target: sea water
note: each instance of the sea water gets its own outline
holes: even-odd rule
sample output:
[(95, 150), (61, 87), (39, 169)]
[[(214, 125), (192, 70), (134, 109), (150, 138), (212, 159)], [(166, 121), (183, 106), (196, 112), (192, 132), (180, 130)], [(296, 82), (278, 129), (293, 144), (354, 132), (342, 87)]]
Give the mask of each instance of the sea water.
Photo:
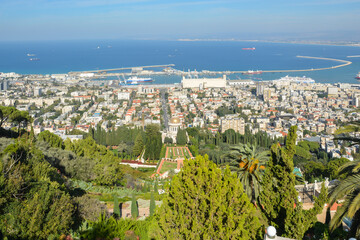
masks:
[[(79, 41), (5, 42), (0, 42), (0, 72), (15, 72), (23, 74), (42, 74), (65, 73), (72, 71), (78, 71), (141, 66), (171, 64), (175, 64), (174, 68), (184, 71), (192, 70), (231, 71), (264, 70), (289, 70), (331, 67), (342, 63), (327, 60), (296, 58), (297, 55), (340, 59), (352, 61), (352, 65), (334, 69), (319, 71), (280, 73), (267, 73), (251, 76), (238, 74), (228, 76), (232, 79), (239, 79), (270, 80), (277, 79), (286, 75), (293, 76), (305, 76), (313, 78), (316, 82), (327, 83), (335, 83), (339, 82), (350, 83), (357, 83), (355, 76), (360, 70), (360, 58), (350, 58), (346, 56), (360, 55), (360, 47), (279, 43), (232, 41), (162, 41), (140, 40), (109, 40), (105, 41), (93, 40)], [(181, 82), (181, 76), (152, 76), (156, 84)], [(30, 61), (30, 58), (37, 58), (39, 61)], [(241, 48), (252, 48), (256, 50), (244, 50)], [(36, 56), (26, 56), (32, 53)]]

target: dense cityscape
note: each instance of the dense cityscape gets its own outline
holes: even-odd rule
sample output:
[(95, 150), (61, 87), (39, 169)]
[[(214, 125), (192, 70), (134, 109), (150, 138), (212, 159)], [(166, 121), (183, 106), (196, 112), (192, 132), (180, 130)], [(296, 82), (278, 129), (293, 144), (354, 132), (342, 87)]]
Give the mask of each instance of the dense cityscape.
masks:
[[(1, 149), (3, 153), (1, 189), (1, 231), (4, 237), (26, 239), (45, 239), (49, 237), (69, 239), (264, 239), (298, 239), (344, 239), (350, 234), (357, 237), (359, 232), (358, 222), (359, 205), (353, 206), (358, 189), (358, 181), (349, 191), (351, 178), (358, 176), (357, 165), (360, 157), (357, 130), (360, 115), (359, 110), (360, 85), (343, 83), (333, 84), (316, 83), (312, 78), (287, 76), (271, 81), (231, 80), (226, 77), (184, 75), (180, 84), (126, 84), (120, 80), (94, 79), (94, 74), (82, 73), (74, 74), (25, 75), (14, 73), (0, 73), (1, 91)], [(221, 207), (229, 204), (230, 193), (238, 199), (228, 208)], [(209, 223), (207, 219), (212, 214), (222, 221)], [(183, 216), (192, 216), (196, 221), (184, 220)], [(351, 212), (344, 216), (344, 208)], [(36, 210), (41, 203), (43, 210)]]

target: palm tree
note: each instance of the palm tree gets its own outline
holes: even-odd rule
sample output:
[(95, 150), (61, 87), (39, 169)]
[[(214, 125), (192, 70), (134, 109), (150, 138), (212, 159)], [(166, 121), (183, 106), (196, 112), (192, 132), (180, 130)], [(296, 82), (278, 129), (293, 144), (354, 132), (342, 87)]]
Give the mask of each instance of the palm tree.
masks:
[(225, 164), (229, 165), (231, 170), (237, 172), (239, 178), (243, 185), (245, 193), (249, 196), (250, 201), (254, 202), (258, 200), (259, 194), (261, 189), (260, 182), (265, 169), (266, 162), (269, 158), (270, 152), (268, 151), (263, 151), (255, 145), (239, 144), (239, 145), (231, 147), (229, 152), (225, 156)]
[[(358, 160), (343, 165), (339, 170), (339, 175), (343, 174), (347, 174), (344, 180), (340, 180), (342, 181), (329, 193), (330, 207), (337, 200), (343, 199), (342, 205), (331, 220), (330, 225), (330, 229), (333, 230), (340, 225), (345, 217), (352, 218), (352, 222), (350, 232), (349, 231), (350, 236), (360, 238), (360, 161)], [(336, 131), (337, 136), (333, 139), (340, 140), (350, 142), (352, 146), (360, 143), (360, 138), (355, 134), (360, 132), (360, 121), (354, 121), (356, 122), (351, 122), (347, 125), (341, 128)]]
[(351, 237), (360, 238), (360, 161), (353, 161), (355, 162), (350, 162), (342, 166), (339, 170), (339, 174), (348, 173), (347, 177), (338, 184), (329, 194), (330, 206), (334, 205), (334, 202), (338, 200), (343, 199), (342, 205), (331, 220), (330, 225), (330, 229), (333, 230), (341, 224), (344, 217), (347, 217), (353, 220), (352, 221), (351, 228), (349, 233)]

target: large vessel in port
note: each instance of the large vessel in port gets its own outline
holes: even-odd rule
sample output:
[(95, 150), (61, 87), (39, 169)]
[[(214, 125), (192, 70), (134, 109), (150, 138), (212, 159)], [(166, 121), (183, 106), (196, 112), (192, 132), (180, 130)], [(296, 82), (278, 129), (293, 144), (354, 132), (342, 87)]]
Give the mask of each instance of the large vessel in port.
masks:
[(125, 80), (125, 83), (128, 84), (136, 85), (137, 84), (147, 82), (152, 82), (154, 81), (150, 78), (140, 78), (136, 76), (133, 76)]
[(241, 73), (244, 75), (251, 75), (262, 74), (263, 72), (259, 70), (253, 71), (254, 70), (249, 70), (246, 72)]
[(301, 77), (292, 77), (287, 75), (287, 76), (281, 78), (276, 80), (273, 80), (273, 83), (296, 83), (301, 84), (305, 83), (308, 84), (312, 84), (316, 81), (310, 78), (305, 76)]
[(359, 80), (360, 80), (360, 71), (356, 76), (355, 78)]

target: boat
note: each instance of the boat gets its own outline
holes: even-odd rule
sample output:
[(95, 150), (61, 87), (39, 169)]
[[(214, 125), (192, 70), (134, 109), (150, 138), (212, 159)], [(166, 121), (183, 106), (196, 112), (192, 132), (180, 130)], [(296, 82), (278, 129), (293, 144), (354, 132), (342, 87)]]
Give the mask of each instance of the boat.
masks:
[(242, 50), (255, 50), (257, 48), (253, 47), (251, 48), (242, 48)]
[(360, 71), (356, 76), (355, 78), (359, 80), (360, 80)]
[(27, 56), (31, 57), (36, 55), (34, 54), (29, 53), (28, 52)]
[(259, 70), (253, 71), (254, 70), (249, 70), (246, 72), (241, 73), (244, 75), (249, 75), (262, 74), (263, 72)]
[(149, 78), (140, 78), (136, 76), (133, 76), (125, 80), (126, 85), (127, 84), (130, 84), (135, 85), (139, 83), (149, 82), (153, 82), (153, 79)]
[(286, 76), (276, 80), (273, 80), (273, 83), (296, 83), (301, 84), (305, 83), (308, 84), (312, 84), (316, 81), (311, 78), (305, 76), (301, 77), (293, 77), (286, 75)]
[(39, 61), (41, 59), (37, 58), (31, 58), (28, 60), (33, 61)]

